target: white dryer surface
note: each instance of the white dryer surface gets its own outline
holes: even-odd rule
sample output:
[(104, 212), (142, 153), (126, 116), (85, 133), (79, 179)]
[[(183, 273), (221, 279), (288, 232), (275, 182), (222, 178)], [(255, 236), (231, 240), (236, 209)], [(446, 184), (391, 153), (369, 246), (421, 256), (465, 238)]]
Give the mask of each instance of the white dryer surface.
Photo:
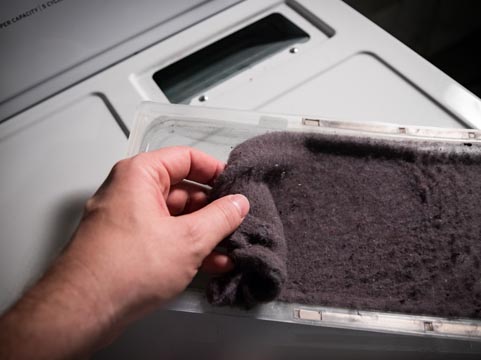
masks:
[(74, 101), (68, 105), (30, 119), (25, 118), (0, 124), (0, 162), (4, 168), (0, 180), (0, 227), (1, 231), (0, 272), (0, 311), (13, 300), (15, 295), (21, 293), (24, 286), (32, 282), (68, 241), (79, 220), (85, 201), (96, 189), (106, 176), (112, 165), (125, 151), (125, 136), (100, 96), (91, 95)]

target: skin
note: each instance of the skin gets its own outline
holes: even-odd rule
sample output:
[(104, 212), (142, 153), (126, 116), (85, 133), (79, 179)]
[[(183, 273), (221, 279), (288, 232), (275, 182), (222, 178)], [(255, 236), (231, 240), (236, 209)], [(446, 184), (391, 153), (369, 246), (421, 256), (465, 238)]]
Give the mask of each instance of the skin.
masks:
[(211, 184), (224, 167), (223, 163), (199, 151), (185, 147), (173, 147), (142, 154), (121, 161), (114, 166), (106, 181), (86, 204), (83, 218), (69, 245), (37, 284), (23, 295), (19, 301), (0, 318), (0, 359), (47, 359), (84, 358), (111, 342), (127, 325), (151, 311), (165, 304), (184, 290), (201, 267), (210, 272), (223, 272), (231, 270), (233, 265), (229, 258), (213, 251), (216, 245), (239, 226), (249, 211), (249, 202), (243, 195), (230, 195), (206, 205), (206, 193), (202, 187), (182, 180), (186, 179), (202, 184)]

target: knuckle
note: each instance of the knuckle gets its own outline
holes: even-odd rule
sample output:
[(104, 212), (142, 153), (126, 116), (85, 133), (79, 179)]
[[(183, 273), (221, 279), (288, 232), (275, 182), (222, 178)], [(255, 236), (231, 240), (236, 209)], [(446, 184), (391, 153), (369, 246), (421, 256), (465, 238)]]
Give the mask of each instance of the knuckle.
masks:
[(90, 197), (86, 202), (84, 206), (84, 211), (85, 213), (89, 213), (94, 212), (97, 207), (97, 201), (95, 197)]
[(122, 179), (122, 181), (128, 181), (136, 178), (137, 174), (142, 171), (146, 164), (145, 155), (139, 154), (133, 157), (121, 160), (116, 163), (113, 168), (111, 172), (110, 176), (116, 179)]
[(124, 171), (126, 170), (129, 171), (136, 169), (138, 169), (145, 166), (147, 160), (146, 160), (148, 156), (147, 153), (140, 153), (138, 154), (133, 156), (129, 158), (123, 159), (117, 162), (114, 166), (117, 170)]
[(99, 214), (106, 211), (106, 205), (104, 201), (96, 195), (87, 200), (85, 204), (84, 203), (82, 219), (85, 219), (90, 218)]
[(149, 154), (145, 152), (143, 152), (134, 156), (129, 159), (132, 166), (135, 167), (141, 167), (145, 166), (146, 163), (148, 158), (149, 158)]

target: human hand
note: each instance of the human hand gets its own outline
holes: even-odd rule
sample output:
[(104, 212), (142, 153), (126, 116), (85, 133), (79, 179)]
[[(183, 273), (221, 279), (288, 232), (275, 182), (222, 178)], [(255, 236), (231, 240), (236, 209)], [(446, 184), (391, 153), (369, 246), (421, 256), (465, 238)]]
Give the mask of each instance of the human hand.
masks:
[(84, 357), (108, 343), (130, 322), (173, 298), (186, 288), (203, 263), (206, 269), (216, 272), (230, 270), (233, 265), (226, 256), (212, 252), (216, 245), (239, 226), (250, 209), (248, 201), (243, 195), (230, 195), (206, 205), (206, 194), (200, 186), (182, 181), (186, 179), (203, 184), (210, 184), (223, 169), (224, 164), (201, 152), (187, 147), (173, 147), (142, 154), (121, 161), (115, 165), (107, 179), (93, 197), (87, 202), (82, 220), (68, 247), (39, 282), (33, 287), (6, 313), (0, 319), (0, 358), (28, 359), (34, 357), (38, 359), (56, 359)]
[(248, 201), (243, 195), (233, 195), (222, 198), (204, 207), (207, 195), (201, 187), (182, 181), (185, 179), (209, 185), (223, 169), (225, 164), (199, 151), (185, 147), (174, 147), (141, 154), (122, 161), (115, 165), (106, 181), (97, 192), (87, 203), (83, 219), (66, 254), (67, 258), (88, 269), (96, 280), (101, 296), (110, 302), (113, 314), (124, 313), (133, 318), (142, 313), (163, 304), (183, 291), (193, 278), (202, 264), (211, 272), (229, 271), (233, 265), (227, 256), (212, 252), (216, 245), (239, 226), (249, 209)]

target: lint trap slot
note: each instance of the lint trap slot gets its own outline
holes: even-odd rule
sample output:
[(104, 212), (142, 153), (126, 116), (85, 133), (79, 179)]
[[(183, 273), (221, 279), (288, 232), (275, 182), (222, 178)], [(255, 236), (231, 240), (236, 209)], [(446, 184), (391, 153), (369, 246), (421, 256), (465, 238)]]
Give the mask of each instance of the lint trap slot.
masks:
[[(280, 51), (296, 43), (304, 42), (309, 39), (309, 35), (292, 22), (279, 13), (273, 13), (249, 25), (154, 73), (153, 79), (167, 97), (171, 103), (188, 103), (193, 97), (201, 95), (204, 91)], [(205, 95), (200, 102), (208, 99)]]

